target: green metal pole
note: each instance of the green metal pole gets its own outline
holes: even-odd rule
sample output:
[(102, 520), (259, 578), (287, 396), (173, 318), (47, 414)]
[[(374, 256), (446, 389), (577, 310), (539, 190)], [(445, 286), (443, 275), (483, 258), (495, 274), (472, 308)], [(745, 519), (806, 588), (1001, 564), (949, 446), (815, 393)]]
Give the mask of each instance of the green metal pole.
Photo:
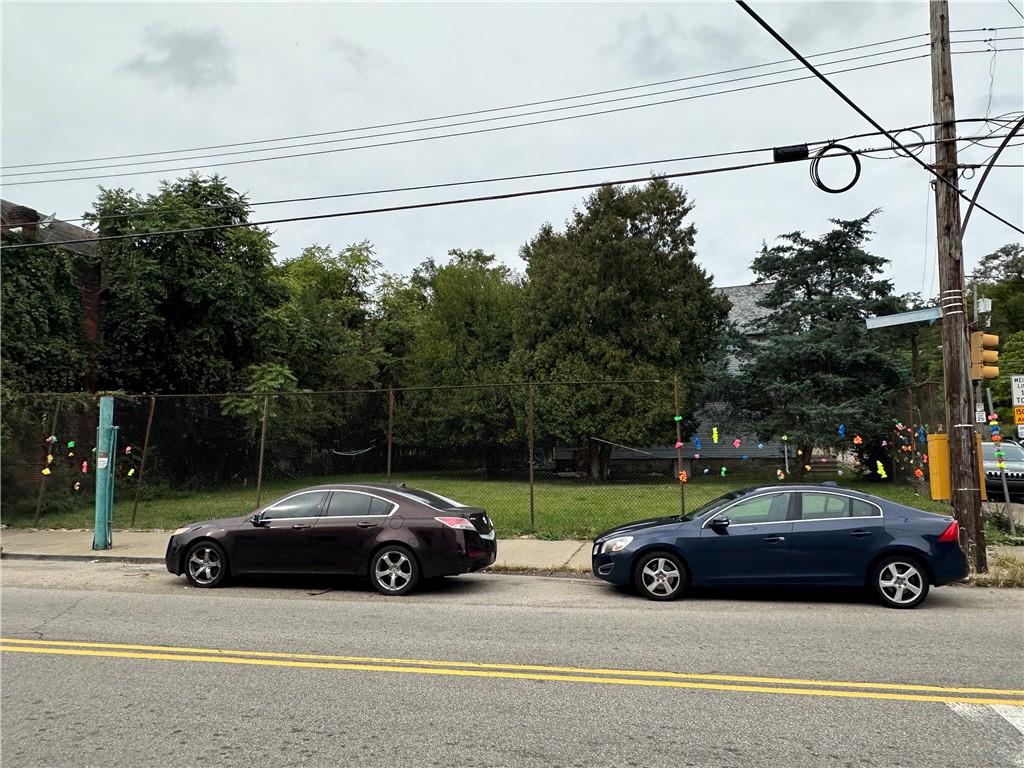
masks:
[(114, 439), (113, 416), (114, 397), (104, 396), (100, 398), (95, 464), (95, 521), (94, 538), (92, 548), (96, 550), (110, 549), (112, 545), (110, 525), (113, 494), (113, 465)]

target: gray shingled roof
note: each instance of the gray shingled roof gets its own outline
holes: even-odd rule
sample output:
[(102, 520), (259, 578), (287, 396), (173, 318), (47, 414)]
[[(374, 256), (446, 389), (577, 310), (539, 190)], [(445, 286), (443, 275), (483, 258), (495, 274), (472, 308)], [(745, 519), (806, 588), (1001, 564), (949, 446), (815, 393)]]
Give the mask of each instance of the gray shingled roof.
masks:
[(730, 300), (732, 307), (728, 318), (743, 332), (749, 335), (755, 333), (753, 323), (768, 314), (768, 310), (757, 304), (773, 287), (773, 283), (756, 283), (754, 284), (718, 287), (716, 290)]

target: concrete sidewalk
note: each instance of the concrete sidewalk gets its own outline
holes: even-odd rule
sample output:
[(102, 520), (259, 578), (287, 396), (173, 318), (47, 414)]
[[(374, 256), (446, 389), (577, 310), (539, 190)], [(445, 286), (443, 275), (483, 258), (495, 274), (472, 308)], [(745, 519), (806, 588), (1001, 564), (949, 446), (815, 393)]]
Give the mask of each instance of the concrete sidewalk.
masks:
[[(0, 553), (4, 557), (16, 557), (41, 559), (114, 560), (144, 562), (162, 562), (170, 532), (158, 531), (129, 531), (115, 530), (112, 535), (113, 547), (109, 550), (96, 551), (91, 549), (93, 536), (91, 530), (58, 530), (4, 529), (0, 535)], [(569, 570), (590, 571), (590, 542), (574, 540), (550, 541), (531, 539), (498, 540), (498, 558), (494, 566), (499, 569), (547, 571)]]

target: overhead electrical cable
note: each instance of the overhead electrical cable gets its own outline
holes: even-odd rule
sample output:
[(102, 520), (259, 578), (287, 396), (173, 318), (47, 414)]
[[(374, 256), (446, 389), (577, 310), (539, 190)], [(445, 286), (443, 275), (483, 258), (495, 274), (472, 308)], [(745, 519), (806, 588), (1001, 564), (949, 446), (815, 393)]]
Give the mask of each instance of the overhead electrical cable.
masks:
[[(26, 181), (4, 182), (6, 186), (16, 186), (125, 177), (129, 176), (161, 174), (211, 167), (219, 167), (312, 156), (415, 143), (440, 139), (500, 131), (516, 128), (546, 124), (681, 102), (712, 96), (745, 91), (771, 86), (812, 79), (812, 75), (776, 81), (659, 101), (646, 104), (632, 105), (579, 114), (486, 128), (356, 146), (318, 150), (309, 152), (178, 167), (84, 176), (65, 177), (56, 179), (35, 179)], [(882, 62), (833, 71), (828, 74), (836, 74), (873, 68), (928, 57), (928, 53), (887, 62)], [(973, 51), (961, 51), (960, 54), (977, 53), (991, 53), (989, 49)]]
[[(773, 151), (772, 146), (703, 154), (558, 170), (464, 180), (413, 185), (353, 192), (336, 193), (260, 201), (246, 202), (246, 207), (287, 204), (428, 190), (490, 183), (494, 183), (619, 169), (642, 166), (656, 166), (689, 161), (711, 159)], [(171, 212), (205, 212), (219, 210), (230, 206), (215, 206), (145, 208), (123, 213), (73, 218), (59, 217), (62, 222), (69, 223), (85, 221), (94, 222)], [(845, 136), (841, 138), (808, 142), (808, 148), (880, 135), (878, 130)], [(933, 122), (894, 129), (896, 135), (909, 131), (931, 127)], [(959, 118), (957, 123), (992, 122), (1000, 118)], [(878, 160), (869, 154), (869, 149), (858, 153)], [(984, 138), (992, 138), (995, 132), (988, 132)], [(892, 151), (889, 147), (881, 151)]]
[(849, 106), (893, 143), (894, 147), (898, 147), (908, 153), (908, 157), (918, 163), (940, 182), (954, 189), (961, 198), (970, 202), (972, 206), (984, 212), (1014, 230), (1024, 235), (1024, 229), (1014, 224), (968, 197), (963, 191), (931, 166), (913, 154), (890, 132), (885, 129), (873, 118), (832, 82), (802, 55), (743, 0), (736, 0), (737, 4), (810, 71)]
[[(789, 59), (728, 69), (710, 73), (680, 77), (643, 84), (588, 92), (579, 94), (521, 103), (387, 123), (380, 123), (359, 127), (312, 133), (299, 134), (281, 137), (176, 149), (67, 160), (30, 163), (0, 166), (0, 170), (33, 167), (75, 164), (200, 151), (264, 144), (351, 133), (395, 127), (523, 108), (660, 86), (790, 63)], [(842, 48), (810, 55), (809, 59), (891, 44), (929, 36), (928, 32)], [(967, 28), (955, 30), (950, 34), (959, 34), (1024, 29), (1022, 25), (991, 28)], [(954, 41), (958, 43), (977, 42), (989, 42), (988, 38)], [(871, 55), (883, 55), (896, 51), (882, 51)], [(177, 158), (164, 158), (168, 162), (172, 162)]]
[[(631, 178), (478, 196), (320, 214), (312, 214), (248, 222), (240, 222), (96, 237), (19, 244), (2, 246), (2, 250), (14, 250), (88, 243), (94, 244), (112, 241), (132, 240), (171, 235), (191, 234), (279, 224), (340, 218), (422, 209), (426, 209), (529, 197), (557, 193), (649, 182), (656, 178), (673, 179), (716, 174), (780, 165), (776, 160), (767, 161)], [(858, 154), (854, 151), (835, 153), (834, 157)]]
[[(514, 114), (489, 117), (430, 126), (341, 138), (282, 145), (268, 148), (247, 149), (181, 157), (134, 161), (130, 162), (35, 171), (25, 171), (5, 174), (8, 178), (32, 175), (75, 172), (177, 162), (181, 162), (221, 157), (227, 157), (334, 144), (400, 135), (514, 119), (640, 99), (757, 79), (795, 72), (804, 71), (802, 66), (772, 72), (714, 81), (700, 84), (576, 104), (552, 107)], [(929, 43), (925, 43), (878, 53), (867, 54), (826, 62), (826, 66), (928, 47)], [(985, 40), (972, 40), (967, 42), (989, 42)]]

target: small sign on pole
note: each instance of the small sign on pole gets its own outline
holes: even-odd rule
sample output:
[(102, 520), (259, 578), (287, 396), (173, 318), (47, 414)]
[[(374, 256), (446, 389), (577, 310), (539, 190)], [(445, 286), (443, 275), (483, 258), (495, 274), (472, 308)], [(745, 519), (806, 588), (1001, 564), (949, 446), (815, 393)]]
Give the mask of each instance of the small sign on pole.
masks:
[(987, 422), (984, 407), (981, 403), (976, 403), (975, 420), (977, 424), (984, 424)]

